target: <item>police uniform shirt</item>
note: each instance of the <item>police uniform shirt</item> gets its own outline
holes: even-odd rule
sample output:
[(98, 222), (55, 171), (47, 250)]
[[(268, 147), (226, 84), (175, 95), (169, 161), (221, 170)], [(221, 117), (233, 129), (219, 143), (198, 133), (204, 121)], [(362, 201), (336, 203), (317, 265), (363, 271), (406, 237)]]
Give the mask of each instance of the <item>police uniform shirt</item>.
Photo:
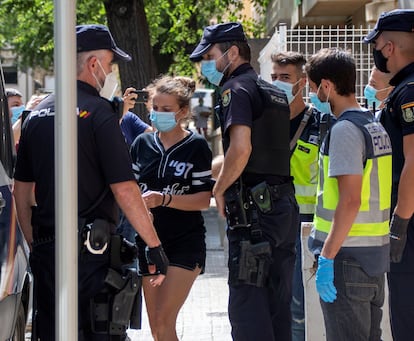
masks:
[[(393, 152), (392, 155), (392, 184), (391, 207), (391, 213), (393, 212), (396, 205), (398, 194), (398, 187), (402, 170), (404, 164), (403, 141), (403, 137), (414, 133), (414, 62), (399, 71), (390, 81), (390, 84), (396, 87), (403, 82), (407, 83), (395, 97), (392, 91), (385, 103), (385, 109), (383, 109), (380, 120), (390, 137)], [(403, 259), (400, 263), (391, 263), (391, 272), (412, 272), (413, 268), (414, 248), (410, 247), (406, 247)], [(407, 245), (414, 245), (414, 234), (409, 231)], [(392, 101), (388, 100), (393, 97)]]
[[(261, 114), (262, 108), (262, 103), (260, 99), (260, 94), (255, 80), (257, 76), (254, 70), (250, 64), (246, 63), (241, 65), (233, 72), (231, 76), (224, 84), (222, 90), (221, 103), (222, 101), (222, 133), (224, 139), (228, 139), (228, 128), (233, 125), (245, 125), (251, 128), (253, 120), (257, 118)], [(251, 78), (244, 77), (240, 79), (239, 75), (249, 74), (253, 76)]]
[[(179, 195), (191, 194), (211, 190), (211, 184), (202, 180), (211, 178), (211, 170), (212, 154), (204, 138), (192, 132), (176, 144), (165, 150), (157, 133), (141, 134), (131, 146), (131, 154), (134, 172), (142, 193), (149, 190), (162, 192), (166, 194)], [(204, 236), (205, 230), (203, 218), (200, 211), (189, 211), (179, 210), (167, 207), (156, 207), (151, 210), (154, 216), (154, 225), (164, 248), (170, 248), (172, 244), (176, 248), (184, 247), (186, 251), (199, 250), (199, 243), (204, 243)], [(169, 200), (167, 195), (165, 200)]]
[[(78, 112), (78, 204), (79, 212), (88, 210), (104, 192), (108, 185), (135, 179), (130, 167), (131, 163), (127, 147), (119, 126), (119, 120), (109, 101), (101, 97), (95, 88), (79, 80), (77, 84)], [(34, 224), (41, 226), (52, 227), (55, 223), (54, 209), (55, 205), (54, 164), (54, 117), (55, 113), (54, 96), (52, 95), (40, 103), (38, 107), (33, 111), (25, 122), (20, 140), (15, 173), (15, 179), (24, 182), (36, 182), (35, 191), (37, 205), (38, 205)], [(118, 220), (119, 212), (111, 191), (109, 191), (102, 203), (90, 214), (90, 218), (103, 218), (114, 222)]]
[[(396, 204), (396, 201), (400, 176), (404, 164), (403, 143), (403, 137), (414, 133), (414, 82), (412, 79), (397, 95), (391, 103), (387, 98), (386, 103), (386, 110), (383, 109), (380, 120), (389, 135), (393, 151), (392, 157), (393, 177), (393, 182), (391, 212), (393, 211)], [(390, 85), (397, 87), (401, 83), (406, 81), (409, 77), (414, 78), (414, 63), (411, 63), (396, 74), (390, 81)], [(391, 98), (393, 93), (391, 93), (388, 98)]]
[[(257, 74), (248, 62), (239, 66), (232, 74), (228, 80), (223, 84), (221, 99), (221, 106), (222, 110), (220, 118), (222, 128), (224, 152), (226, 152), (230, 142), (229, 131), (229, 127), (233, 125), (244, 125), (252, 128), (253, 121), (259, 117), (263, 111), (263, 104), (256, 80)], [(254, 185), (262, 181), (266, 181), (270, 184), (280, 184), (287, 180), (283, 177), (265, 174), (255, 174), (243, 172), (242, 176), (245, 184), (250, 185)], [(269, 131), (263, 132), (264, 134), (273, 132), (269, 128)], [(246, 78), (245, 74), (251, 76)]]

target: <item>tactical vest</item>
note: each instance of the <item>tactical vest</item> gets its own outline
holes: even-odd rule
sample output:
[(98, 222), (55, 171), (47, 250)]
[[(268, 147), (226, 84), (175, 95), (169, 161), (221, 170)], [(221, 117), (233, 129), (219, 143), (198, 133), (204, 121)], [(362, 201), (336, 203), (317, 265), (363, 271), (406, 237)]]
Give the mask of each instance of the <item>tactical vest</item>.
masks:
[(244, 171), (249, 173), (274, 175), (283, 176), (289, 176), (290, 172), (289, 159), (290, 159), (289, 140), (290, 111), (285, 93), (278, 88), (260, 78), (256, 80), (263, 103), (263, 113), (256, 119), (252, 122), (251, 137), (252, 151), (249, 159)]
[[(338, 121), (347, 120), (356, 125), (363, 132), (366, 149), (366, 158), (363, 173), (360, 209), (349, 232), (347, 237), (343, 243), (341, 250), (347, 250), (363, 263), (377, 262), (373, 270), (371, 266), (363, 269), (366, 271), (376, 270), (380, 273), (387, 270), (389, 262), (383, 262), (388, 258), (390, 201), (391, 195), (391, 144), (389, 138), (381, 124), (375, 121), (371, 113), (358, 111), (347, 111), (339, 117)], [(319, 163), (320, 168), (319, 173), (317, 206), (314, 219), (315, 229), (310, 238), (323, 243), (329, 233), (339, 198), (337, 180), (328, 176), (330, 131), (326, 137), (321, 147)]]
[(291, 168), (291, 174), (294, 178), (295, 196), (299, 206), (299, 210), (301, 214), (313, 214), (315, 210), (317, 185), (318, 165), (319, 141), (319, 112), (313, 110), (311, 116), (300, 137), (296, 142), (296, 146), (291, 156), (290, 162)]

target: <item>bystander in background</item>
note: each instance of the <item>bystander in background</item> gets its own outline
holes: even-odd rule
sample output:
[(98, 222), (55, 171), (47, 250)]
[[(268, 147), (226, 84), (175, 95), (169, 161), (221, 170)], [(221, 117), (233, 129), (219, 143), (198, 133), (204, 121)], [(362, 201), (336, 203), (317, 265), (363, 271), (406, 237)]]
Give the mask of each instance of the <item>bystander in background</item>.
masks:
[(198, 100), (199, 102), (197, 106), (196, 106), (192, 109), (195, 126), (197, 130), (197, 132), (207, 138), (208, 122), (208, 120), (211, 114), (212, 108), (205, 106), (204, 105), (204, 98), (200, 96)]

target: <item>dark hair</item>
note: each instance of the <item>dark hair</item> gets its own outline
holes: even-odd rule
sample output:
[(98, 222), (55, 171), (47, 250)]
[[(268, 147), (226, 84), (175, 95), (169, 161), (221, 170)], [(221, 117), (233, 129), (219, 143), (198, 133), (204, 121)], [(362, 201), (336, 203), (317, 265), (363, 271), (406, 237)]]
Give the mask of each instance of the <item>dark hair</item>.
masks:
[(327, 79), (334, 83), (336, 91), (338, 95), (345, 96), (355, 93), (356, 85), (356, 68), (355, 61), (350, 53), (338, 48), (325, 48), (320, 50), (310, 57), (305, 67), (308, 77), (312, 81), (318, 86), (320, 85), (322, 79)]
[(306, 60), (303, 54), (299, 52), (289, 51), (287, 52), (278, 52), (272, 53), (271, 57), (271, 61), (274, 63), (278, 64), (279, 66), (294, 65), (297, 69), (298, 74), (302, 76), (303, 76), (304, 70), (304, 65), (306, 64)]
[(251, 61), (251, 50), (249, 44), (245, 41), (230, 41), (232, 42), (227, 42), (217, 43), (218, 47), (222, 53), (226, 52), (230, 47), (234, 45), (234, 46), (238, 47), (240, 57), (249, 62)]

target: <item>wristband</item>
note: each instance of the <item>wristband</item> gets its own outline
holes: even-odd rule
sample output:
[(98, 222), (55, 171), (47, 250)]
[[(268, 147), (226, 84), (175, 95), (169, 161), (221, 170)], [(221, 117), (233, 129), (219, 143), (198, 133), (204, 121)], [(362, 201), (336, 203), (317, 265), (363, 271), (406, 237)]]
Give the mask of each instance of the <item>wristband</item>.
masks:
[(162, 201), (161, 206), (164, 206), (165, 199), (165, 195), (166, 194), (162, 193)]
[(172, 195), (168, 193), (169, 197), (167, 202), (164, 204), (164, 199), (163, 201), (163, 205), (161, 206), (166, 207), (171, 203), (172, 199)]

